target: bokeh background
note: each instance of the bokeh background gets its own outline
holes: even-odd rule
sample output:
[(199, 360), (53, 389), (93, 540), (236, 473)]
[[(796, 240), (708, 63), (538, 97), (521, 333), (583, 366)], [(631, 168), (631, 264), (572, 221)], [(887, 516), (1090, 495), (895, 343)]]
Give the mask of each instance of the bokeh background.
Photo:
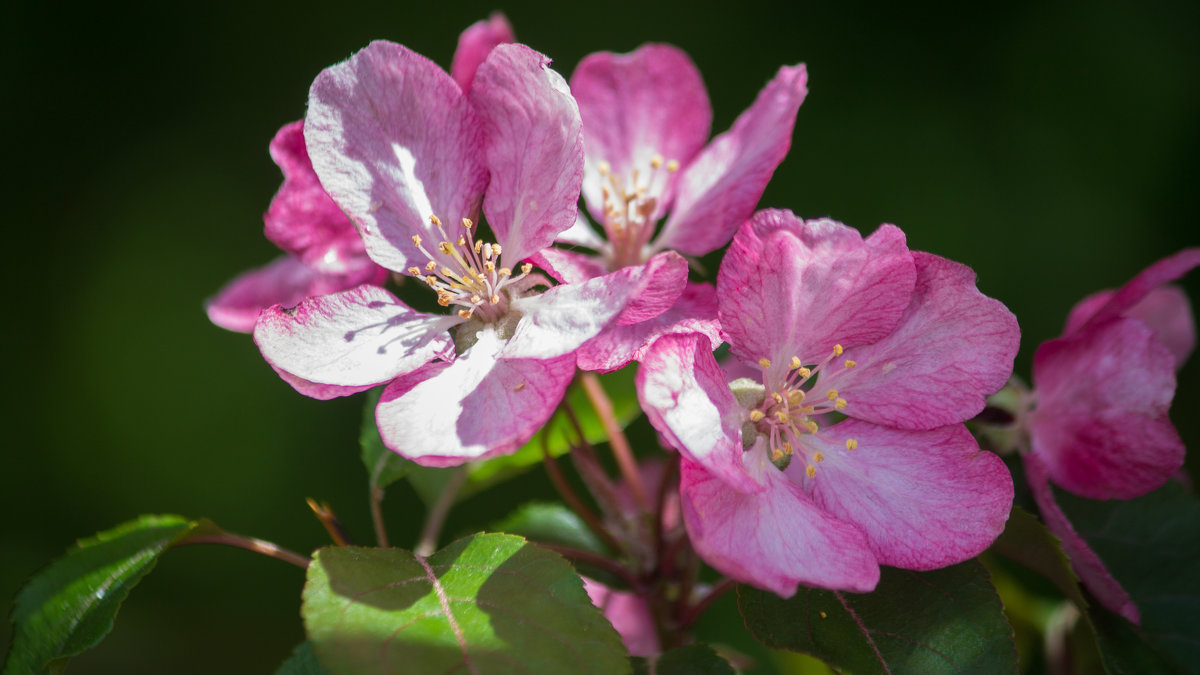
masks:
[[(0, 606), (5, 615), (22, 581), (78, 539), (147, 511), (210, 517), (223, 527), (306, 552), (328, 541), (303, 498), (328, 500), (357, 539), (370, 542), (370, 523), (356, 439), (362, 400), (316, 402), (297, 395), (265, 366), (249, 338), (210, 326), (201, 303), (234, 275), (277, 255), (261, 233), (261, 216), (281, 179), (265, 148), (276, 128), (303, 115), (308, 85), (319, 71), (379, 37), (399, 41), (448, 67), (459, 31), (498, 8), (506, 11), (522, 40), (551, 56), (565, 75), (592, 50), (628, 51), (647, 41), (671, 42), (689, 51), (704, 75), (714, 106), (714, 132), (726, 129), (781, 64), (808, 63), (811, 91), (799, 114), (792, 150), (762, 200), (812, 217), (829, 215), (869, 232), (885, 220), (905, 228), (911, 245), (971, 264), (985, 292), (1002, 300), (1019, 316), (1025, 338), (1017, 371), (1026, 376), (1035, 344), (1057, 334), (1068, 307), (1092, 290), (1119, 285), (1147, 264), (1184, 246), (1200, 244), (1200, 4), (1171, 2), (1018, 2), (899, 7), (891, 3), (609, 2), (572, 5), (492, 2), (254, 3), (144, 3), (68, 5), (17, 0), (0, 10), (0, 40), (5, 86), (0, 111), (4, 208), (9, 223), (3, 339), (5, 392), (0, 500)], [(271, 673), (304, 636), (297, 612), (303, 572), (276, 561), (220, 546), (173, 550), (133, 594), (104, 645), (72, 663), (71, 672)], [(535, 471), (494, 496), (461, 504), (449, 524), (450, 532), (479, 526), (532, 495), (551, 495), (545, 476)], [(1173, 416), (1190, 446), (1200, 445), (1200, 358), (1181, 374)], [(424, 513), (408, 487), (397, 484), (384, 504), (395, 542), (411, 543)], [(749, 645), (739, 620), (709, 627), (710, 638)], [(0, 653), (6, 651), (12, 629), (0, 627)], [(1200, 299), (1200, 273), (1185, 284)], [(764, 673), (782, 666), (759, 654)]]

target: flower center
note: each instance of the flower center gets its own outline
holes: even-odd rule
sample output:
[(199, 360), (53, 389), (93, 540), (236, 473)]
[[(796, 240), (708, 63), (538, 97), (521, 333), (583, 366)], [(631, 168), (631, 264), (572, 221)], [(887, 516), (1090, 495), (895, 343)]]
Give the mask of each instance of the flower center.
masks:
[(603, 179), (602, 191), (603, 199), (603, 223), (611, 248), (611, 261), (614, 269), (645, 262), (645, 247), (655, 231), (655, 212), (661, 198), (665, 194), (670, 175), (678, 171), (680, 163), (676, 160), (666, 161), (661, 155), (656, 154), (649, 160), (649, 170), (632, 169), (628, 178), (612, 172), (609, 163), (603, 161), (599, 163), (598, 170)]
[[(749, 424), (754, 432), (766, 436), (771, 461), (781, 470), (786, 469), (797, 452), (804, 457), (806, 464), (805, 473), (810, 478), (816, 477), (817, 467), (825, 458), (822, 452), (809, 448), (805, 440), (807, 436), (829, 441), (822, 433), (822, 426), (827, 416), (846, 407), (848, 402), (835, 388), (820, 386), (820, 379), (828, 380), (839, 372), (856, 367), (857, 363), (848, 359), (835, 363), (844, 352), (839, 343), (823, 361), (811, 366), (805, 366), (798, 357), (793, 356), (782, 379), (772, 372), (771, 361), (763, 357), (758, 363), (764, 373), (761, 400), (749, 407)], [(847, 439), (844, 443), (845, 450), (855, 450), (858, 445), (855, 439)]]
[(510, 268), (502, 267), (500, 261), (502, 249), (499, 244), (474, 240), (475, 225), (468, 217), (461, 220), (463, 231), (456, 237), (446, 232), (442, 222), (437, 216), (430, 216), (430, 222), (448, 236), (436, 246), (439, 258), (425, 248), (421, 236), (413, 235), (413, 243), (429, 261), (422, 268), (415, 266), (408, 268), (409, 274), (423, 280), (437, 295), (439, 305), (446, 307), (457, 306), (457, 314), (464, 319), (476, 318), (486, 323), (493, 323), (503, 318), (508, 312), (510, 286), (528, 275), (533, 267), (528, 263), (521, 265), (521, 274), (514, 276)]

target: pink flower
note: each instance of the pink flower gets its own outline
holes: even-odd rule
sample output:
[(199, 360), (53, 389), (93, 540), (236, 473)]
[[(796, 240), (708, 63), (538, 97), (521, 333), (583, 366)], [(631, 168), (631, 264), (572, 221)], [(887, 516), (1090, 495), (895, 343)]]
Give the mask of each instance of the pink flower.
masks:
[(862, 592), (875, 588), (881, 564), (923, 571), (948, 565), (979, 555), (1003, 529), (1012, 503), (1012, 477), (997, 456), (982, 451), (962, 423), (984, 408), (986, 395), (1002, 387), (1009, 375), (1020, 338), (1016, 320), (1003, 305), (977, 291), (971, 269), (927, 253), (908, 251), (902, 231), (886, 224), (865, 240), (854, 230), (831, 220), (802, 221), (787, 211), (762, 211), (738, 231), (720, 269), (717, 284), (721, 324), (732, 354), (761, 375), (729, 381), (714, 359), (705, 338), (669, 335), (654, 343), (637, 377), (639, 398), (652, 423), (681, 454), (681, 495), (685, 524), (697, 552), (714, 567), (733, 578), (789, 597), (800, 584)]
[(669, 333), (703, 332), (718, 344), (715, 297), (710, 287), (692, 286), (686, 291), (687, 265), (680, 255), (701, 256), (722, 246), (752, 213), (771, 176), (788, 151), (797, 111), (807, 92), (805, 66), (783, 67), (727, 132), (709, 141), (712, 109), (698, 70), (685, 53), (669, 45), (649, 44), (629, 54), (595, 53), (583, 59), (570, 80), (583, 118), (586, 159), (583, 192), (590, 213), (607, 237), (602, 239), (583, 218), (559, 240), (594, 250), (593, 256), (556, 249), (544, 252), (547, 268), (560, 279), (574, 282), (628, 266), (653, 265), (658, 269), (629, 310), (602, 337), (579, 351), (579, 367), (591, 370), (613, 370), (641, 357), (652, 340)]
[[(312, 86), (304, 131), (313, 166), (327, 192), (356, 224), (368, 254), (378, 264), (427, 284), (450, 315), (414, 311), (386, 290), (370, 285), (263, 311), (253, 333), (265, 359), (302, 393), (324, 399), (387, 384), (375, 414), (384, 443), (399, 453), (426, 465), (445, 466), (516, 450), (549, 418), (573, 375), (576, 349), (619, 315), (631, 290), (641, 281), (638, 269), (534, 292), (548, 282), (522, 261), (547, 246), (576, 219), (583, 160), (579, 113), (565, 83), (542, 55), (521, 45), (503, 44), (490, 51), (467, 92), (435, 64), (399, 45), (377, 41), (347, 60), (322, 72)], [(477, 239), (481, 205), (498, 243)]]
[[(306, 297), (323, 295), (353, 288), (365, 283), (379, 285), (386, 281), (389, 271), (372, 263), (352, 222), (326, 193), (313, 170), (305, 145), (301, 120), (284, 126), (270, 143), (270, 155), (284, 173), (285, 180), (264, 218), (266, 236), (288, 254), (262, 268), (244, 273), (225, 286), (205, 307), (212, 322), (230, 330), (250, 333), (261, 310), (276, 304), (293, 307)], [(496, 45), (514, 40), (512, 30), (503, 14), (496, 13), (487, 21), (481, 21), (469, 27), (461, 34), (451, 69), (455, 80), (465, 92), (468, 88), (479, 65)]]
[(1200, 265), (1200, 249), (1188, 249), (1153, 264), (1119, 290), (1096, 293), (1077, 304), (1070, 314), (1063, 335), (1040, 345), (1035, 355), (1033, 371), (1035, 409), (1024, 413), (1024, 424), (1030, 436), (1030, 451), (1023, 456), (1029, 483), (1048, 528), (1059, 537), (1081, 579), (1105, 606), (1136, 623), (1140, 619), (1137, 607), (1071, 525), (1054, 500), (1051, 482), (1073, 493), (1091, 499), (1133, 499), (1159, 487), (1182, 468), (1186, 449), (1167, 415), (1175, 391), (1175, 374), (1195, 345), (1195, 331), (1189, 301), (1179, 288), (1164, 285)]
[(652, 656), (662, 652), (653, 616), (647, 603), (635, 593), (615, 590), (589, 578), (583, 577), (584, 588), (593, 604), (599, 609), (621, 637), (623, 643), (631, 656), (644, 657)]
[(225, 329), (250, 333), (261, 310), (274, 304), (295, 305), (305, 298), (349, 289), (364, 283), (382, 284), (389, 272), (371, 262), (352, 223), (325, 192), (314, 173), (304, 143), (301, 120), (282, 127), (270, 143), (270, 154), (284, 174), (284, 181), (264, 217), (266, 237), (287, 253), (266, 266), (238, 276), (205, 304), (210, 321)]

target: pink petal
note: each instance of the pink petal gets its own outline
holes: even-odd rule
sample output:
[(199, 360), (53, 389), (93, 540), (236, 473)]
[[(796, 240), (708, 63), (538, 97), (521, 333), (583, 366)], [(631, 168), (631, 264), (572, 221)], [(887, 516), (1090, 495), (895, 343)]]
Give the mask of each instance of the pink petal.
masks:
[(764, 210), (738, 231), (719, 271), (717, 284), (721, 323), (734, 353), (753, 363), (765, 357), (783, 371), (793, 355), (808, 365), (822, 360), (840, 343), (844, 348), (875, 342), (892, 332), (908, 306), (916, 280), (915, 266), (900, 229), (885, 224), (864, 241), (856, 230), (831, 220), (802, 221), (788, 210)]
[[(587, 161), (583, 192), (590, 209), (601, 221), (602, 189), (607, 180), (598, 170), (600, 162), (607, 162), (613, 175), (630, 182), (634, 169), (644, 174), (650, 170), (652, 157), (659, 156), (686, 166), (709, 138), (711, 123), (711, 107), (699, 72), (686, 53), (670, 45), (648, 44), (629, 54), (595, 53), (583, 58), (571, 77), (571, 89), (578, 101), (583, 120)], [(655, 196), (659, 202), (655, 217), (663, 213), (670, 201), (670, 187), (660, 185)]]
[(319, 400), (325, 400), (352, 395), (373, 388), (378, 385), (372, 384), (353, 386), (342, 386), (317, 383), (309, 381), (291, 374), (274, 366), (270, 367), (288, 384), (292, 386), (296, 391), (306, 396)]
[(561, 283), (579, 283), (597, 277), (602, 276), (608, 271), (598, 259), (592, 256), (556, 248), (547, 248), (529, 257), (530, 262), (546, 271)]
[(383, 393), (376, 411), (376, 420), (385, 446), (424, 466), (454, 466), (465, 462), (513, 452), (528, 440), (553, 414), (574, 374), (574, 359), (570, 356), (547, 360), (505, 359), (498, 356), (504, 342), (490, 326), (480, 332), (476, 343), (450, 364), (435, 363), (394, 381)]
[(599, 609), (618, 633), (631, 656), (647, 657), (660, 653), (661, 649), (653, 616), (647, 603), (635, 593), (613, 590), (596, 581), (583, 576), (584, 588), (593, 604)]
[(679, 298), (687, 283), (688, 271), (687, 261), (674, 251), (665, 251), (655, 255), (643, 265), (639, 283), (632, 293), (629, 301), (616, 320), (617, 325), (630, 325), (637, 324), (660, 315), (671, 307)]
[(629, 301), (635, 289), (639, 287), (646, 272), (646, 266), (627, 268), (580, 283), (564, 284), (554, 287), (543, 293), (517, 299), (512, 304), (512, 310), (520, 316), (520, 320), (502, 353), (504, 358), (551, 358), (573, 352), (615, 320)]
[(380, 284), (386, 280), (387, 271), (369, 262), (347, 274), (326, 274), (315, 271), (293, 257), (284, 256), (261, 268), (244, 273), (222, 288), (217, 295), (206, 303), (206, 310), (211, 321), (225, 329), (247, 333), (251, 332), (261, 311), (273, 305), (294, 306), (306, 297), (323, 295), (353, 288), (361, 284)]
[(515, 42), (515, 36), (512, 28), (503, 13), (497, 11), (491, 14), (489, 19), (476, 22), (463, 31), (460, 35), (450, 70), (451, 76), (464, 92), (469, 90), (477, 70), (494, 47), (504, 43)]
[(737, 402), (712, 354), (711, 342), (702, 335), (668, 335), (655, 342), (643, 358), (636, 379), (638, 399), (650, 422), (664, 437), (669, 444), (725, 484), (727, 490), (754, 493), (764, 489), (744, 464), (741, 428), (748, 418), (746, 411)]
[(717, 319), (717, 306), (715, 288), (706, 284), (688, 284), (679, 299), (669, 310), (658, 316), (634, 325), (611, 325), (594, 338), (582, 346), (576, 354), (578, 367), (582, 370), (610, 372), (621, 368), (633, 361), (641, 361), (652, 344), (659, 338), (666, 335), (685, 335), (695, 333), (703, 335), (709, 339), (711, 353), (721, 344), (720, 329)]
[[(811, 479), (805, 474), (806, 464), (797, 456), (786, 473), (810, 489), (813, 500), (832, 515), (857, 525), (866, 535), (871, 549), (881, 564), (915, 570), (937, 569), (980, 555), (1003, 530), (1013, 503), (1013, 483), (1008, 469), (996, 455), (980, 450), (976, 441), (963, 425), (955, 424), (932, 430), (912, 431), (898, 430), (850, 419), (828, 428), (820, 438), (805, 436), (806, 447), (823, 453), (823, 462), (813, 464), (817, 473)], [(848, 450), (845, 444), (847, 439), (857, 440), (857, 450)]]
[(1150, 293), (1153, 289), (1180, 278), (1194, 268), (1200, 265), (1200, 247), (1183, 250), (1173, 255), (1158, 261), (1144, 270), (1115, 292), (1106, 304), (1098, 309), (1090, 318), (1085, 325), (1094, 325), (1125, 314)]
[(366, 255), (363, 242), (350, 220), (327, 194), (317, 178), (306, 150), (301, 120), (282, 127), (269, 145), (271, 156), (284, 173), (284, 182), (274, 197), (264, 218), (266, 237), (284, 250), (292, 254), (317, 271), (333, 274), (346, 274), (372, 264)]
[[(1123, 316), (1139, 319), (1148, 325), (1154, 333), (1157, 340), (1167, 346), (1173, 354), (1177, 371), (1181, 368), (1194, 348), (1196, 341), (1195, 321), (1189, 300), (1182, 289), (1172, 284), (1153, 289), (1140, 301), (1124, 312)], [(1096, 293), (1082, 300), (1071, 310), (1063, 335), (1068, 335), (1078, 330), (1102, 307), (1111, 299), (1115, 291), (1108, 290)]]
[(724, 245), (736, 229), (751, 215), (775, 169), (783, 160), (790, 147), (796, 114), (807, 93), (807, 75), (804, 65), (781, 68), (777, 75), (760, 93), (753, 105), (740, 116), (729, 131), (715, 138), (683, 172), (678, 181), (675, 206), (655, 245), (656, 249), (674, 249), (689, 255), (703, 255)]
[(589, 248), (598, 251), (604, 247), (605, 241), (591, 226), (583, 214), (579, 213), (572, 227), (559, 233), (557, 240), (565, 244)]
[(264, 357), (273, 367), (313, 383), (354, 387), (388, 382), (398, 375), (412, 371), (449, 348), (451, 343), (447, 328), (463, 320), (455, 316), (437, 316), (414, 311), (385, 290), (375, 286), (364, 285), (354, 289), (320, 297), (307, 298), (291, 309), (276, 305), (262, 312), (254, 329), (254, 338)]
[(822, 510), (794, 483), (772, 468), (767, 471), (768, 490), (755, 494), (739, 493), (695, 463), (684, 459), (681, 464), (680, 490), (685, 524), (694, 548), (707, 563), (731, 578), (788, 597), (795, 593), (798, 585), (863, 592), (872, 591), (879, 580), (879, 568), (863, 533), (856, 527)]
[(482, 130), (466, 97), (450, 77), (429, 60), (397, 44), (376, 41), (344, 62), (323, 70), (312, 85), (304, 131), (313, 166), (325, 189), (358, 227), (372, 259), (391, 270), (402, 271), (413, 265), (424, 265), (428, 259), (414, 247), (413, 235), (426, 238), (429, 251), (447, 236), (429, 223), (435, 214), (447, 227), (457, 227), (463, 217), (477, 221), (480, 201), (489, 177), (484, 162)]
[(583, 143), (579, 111), (564, 79), (550, 67), (548, 58), (518, 43), (497, 46), (479, 69), (469, 97), (476, 108), (485, 133), (485, 155), (491, 178), (483, 206), (488, 222), (503, 248), (505, 260), (519, 261), (552, 244), (559, 233), (575, 225), (583, 168)]
[(1050, 532), (1059, 538), (1063, 549), (1070, 559), (1072, 567), (1080, 579), (1102, 605), (1135, 624), (1140, 624), (1140, 612), (1130, 596), (1112, 576), (1098, 556), (1075, 530), (1055, 501), (1049, 482), (1049, 471), (1036, 454), (1025, 454), (1023, 458), (1026, 470), (1026, 477), (1042, 518)]
[(1138, 319), (1119, 319), (1098, 325), (1089, 325), (1069, 337), (1042, 343), (1035, 355), (1033, 375), (1038, 403), (1029, 420), (1033, 451), (1040, 456), (1055, 483), (1078, 495), (1092, 499), (1133, 498), (1157, 488), (1178, 471), (1184, 461), (1184, 447), (1167, 414), (1175, 389), (1174, 358), (1166, 347), (1154, 339), (1152, 331)]
[(844, 357), (858, 364), (853, 368), (834, 368), (831, 377), (823, 377), (819, 386), (836, 388), (849, 403), (844, 412), (853, 417), (904, 429), (929, 429), (965, 421), (984, 409), (986, 396), (1000, 390), (1010, 377), (1021, 334), (1016, 319), (1000, 302), (985, 296), (976, 289), (974, 272), (968, 267), (928, 253), (913, 252), (918, 276), (911, 303), (893, 333), (875, 343), (847, 350)]

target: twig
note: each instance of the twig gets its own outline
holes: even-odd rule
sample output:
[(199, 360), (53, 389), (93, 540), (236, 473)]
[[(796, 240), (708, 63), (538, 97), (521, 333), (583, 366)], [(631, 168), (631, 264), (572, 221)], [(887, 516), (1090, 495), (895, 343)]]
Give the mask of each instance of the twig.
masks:
[(656, 556), (656, 564), (660, 569), (665, 546), (665, 541), (663, 525), (667, 495), (671, 488), (674, 479), (679, 470), (680, 462), (680, 457), (678, 453), (673, 453), (669, 457), (661, 475), (657, 495), (657, 504), (653, 525), (653, 538)]
[(684, 613), (680, 620), (679, 629), (685, 629), (690, 628), (713, 603), (730, 590), (735, 587), (736, 583), (733, 579), (725, 578), (720, 582), (713, 586), (703, 598)]
[(369, 491), (369, 498), (371, 514), (378, 546), (386, 548), (389, 544), (386, 529), (383, 518), (382, 509), (382, 502), (384, 494), (384, 488), (372, 484)]
[(543, 463), (550, 478), (560, 496), (572, 511), (576, 513), (594, 533), (615, 551), (620, 551), (624, 549), (607, 529), (596, 513), (587, 507), (567, 482), (556, 462), (549, 452), (547, 436), (543, 433), (541, 437), (541, 445), (543, 453)]
[(346, 533), (339, 520), (331, 508), (325, 502), (319, 503), (310, 497), (306, 499), (307, 504), (330, 535), (334, 543), (340, 546), (354, 545), (352, 541)]
[(184, 539), (175, 545), (208, 544), (220, 544), (239, 548), (258, 553), (290, 563), (306, 570), (311, 562), (309, 558), (260, 539), (224, 532), (218, 534), (198, 536)]
[(447, 481), (437, 499), (428, 513), (424, 527), (413, 551), (418, 556), (427, 557), (436, 551), (438, 537), (447, 516), (455, 501), (458, 491), (466, 481), (468, 468), (464, 465), (455, 469)]
[(605, 392), (596, 375), (590, 372), (581, 373), (580, 381), (584, 391), (592, 405), (605, 430), (610, 445), (622, 474), (629, 485), (635, 500), (640, 508), (645, 511), (650, 511), (650, 504), (628, 440), (615, 417), (611, 400)]

